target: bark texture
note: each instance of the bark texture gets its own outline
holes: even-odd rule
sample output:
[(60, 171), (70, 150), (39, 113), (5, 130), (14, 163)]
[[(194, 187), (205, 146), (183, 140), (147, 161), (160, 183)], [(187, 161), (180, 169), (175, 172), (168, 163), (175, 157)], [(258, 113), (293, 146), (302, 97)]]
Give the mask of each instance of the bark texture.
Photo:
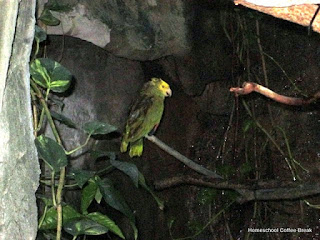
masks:
[[(35, 193), (38, 186), (40, 172), (34, 140), (32, 133), (32, 121), (29, 82), (29, 62), (34, 34), (35, 18), (35, 0), (28, 0), (14, 1), (0, 0), (1, 11), (3, 15), (10, 14), (13, 20), (7, 25), (2, 25), (6, 22), (0, 20), (1, 29), (0, 34), (0, 39), (5, 39), (11, 42), (7, 45), (1, 44), (1, 52), (9, 50), (4, 47), (12, 46), (12, 51), (5, 55), (0, 56), (2, 62), (8, 62), (9, 69), (5, 74), (5, 81), (0, 87), (3, 92), (2, 107), (0, 114), (0, 144), (1, 148), (0, 161), (0, 240), (7, 240), (13, 239), (18, 240), (24, 240), (35, 239), (37, 231), (37, 211)], [(11, 13), (16, 13), (14, 18)]]

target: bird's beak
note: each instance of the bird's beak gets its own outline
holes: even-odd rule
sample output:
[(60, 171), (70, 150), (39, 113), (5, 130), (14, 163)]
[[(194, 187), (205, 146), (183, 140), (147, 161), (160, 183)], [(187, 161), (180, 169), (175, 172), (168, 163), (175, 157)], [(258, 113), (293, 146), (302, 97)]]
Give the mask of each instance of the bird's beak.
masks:
[(170, 88), (166, 91), (166, 97), (171, 97), (172, 96), (172, 92)]

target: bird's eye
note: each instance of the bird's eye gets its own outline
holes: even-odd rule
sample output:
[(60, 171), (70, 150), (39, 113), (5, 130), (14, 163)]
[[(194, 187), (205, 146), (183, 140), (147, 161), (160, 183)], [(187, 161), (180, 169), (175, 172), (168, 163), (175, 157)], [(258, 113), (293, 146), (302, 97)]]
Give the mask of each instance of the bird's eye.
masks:
[(163, 85), (160, 87), (165, 88), (165, 86)]

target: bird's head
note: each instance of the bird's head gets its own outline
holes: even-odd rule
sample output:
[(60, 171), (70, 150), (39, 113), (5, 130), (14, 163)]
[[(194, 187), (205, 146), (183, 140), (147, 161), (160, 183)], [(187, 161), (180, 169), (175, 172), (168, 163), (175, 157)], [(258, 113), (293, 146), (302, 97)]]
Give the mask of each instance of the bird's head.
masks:
[(151, 81), (153, 85), (154, 85), (157, 92), (161, 95), (165, 97), (171, 97), (172, 93), (172, 89), (171, 91), (169, 84), (162, 80), (163, 79), (157, 78), (152, 78)]

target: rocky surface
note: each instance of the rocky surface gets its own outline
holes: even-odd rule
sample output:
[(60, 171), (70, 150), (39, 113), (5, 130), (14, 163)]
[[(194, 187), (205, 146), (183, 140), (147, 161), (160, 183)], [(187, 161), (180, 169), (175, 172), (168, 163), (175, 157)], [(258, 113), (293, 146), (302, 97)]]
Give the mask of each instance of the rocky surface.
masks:
[[(182, 85), (186, 93), (192, 95), (199, 95), (204, 89), (206, 84), (211, 82), (230, 78), (232, 64), (230, 48), (221, 25), (215, 23), (220, 21), (220, 10), (213, 7), (206, 3), (202, 4), (179, 0), (167, 1), (152, 0), (148, 1), (141, 0), (137, 1), (112, 1), (90, 0), (77, 1), (73, 0), (64, 0), (59, 4), (70, 6), (72, 10), (65, 12), (52, 12), (54, 16), (61, 20), (61, 24), (57, 26), (46, 26), (48, 34), (73, 36), (92, 43), (106, 50), (116, 56), (139, 61), (151, 61), (173, 56), (169, 64), (169, 69), (166, 63), (160, 60), (159, 64), (169, 73), (174, 71), (177, 79)], [(43, 7), (45, 0), (39, 2), (39, 13)]]
[[(36, 1), (32, 0), (23, 0), (19, 2), (15, 1), (0, 1), (0, 7), (3, 15), (0, 18), (0, 22), (5, 28), (0, 31), (0, 40), (1, 64), (9, 66), (4, 72), (1, 70), (1, 78), (0, 91), (1, 95), (0, 126), (0, 142), (1, 148), (0, 163), (0, 239), (14, 239), (18, 240), (35, 239), (37, 234), (38, 220), (38, 212), (35, 193), (39, 185), (39, 180), (40, 170), (36, 148), (34, 142), (32, 119), (30, 92), (30, 81), (29, 62), (34, 34), (35, 12)], [(4, 66), (0, 66), (2, 70)]]
[[(64, 48), (61, 37), (52, 37), (48, 46), (48, 56), (58, 60), (74, 74), (74, 87), (68, 96), (64, 96), (65, 107), (62, 112), (80, 125), (88, 121), (95, 120), (107, 121), (117, 126), (122, 132), (129, 107), (143, 83), (151, 77), (161, 77), (169, 83), (173, 91), (173, 97), (166, 100), (165, 114), (156, 134), (159, 138), (182, 153), (210, 168), (225, 166), (230, 178), (236, 181), (240, 179), (253, 179), (255, 173), (252, 169), (249, 175), (243, 176), (243, 165), (249, 162), (259, 173), (262, 179), (277, 178), (292, 179), (284, 157), (253, 121), (256, 120), (271, 134), (284, 152), (288, 151), (284, 136), (278, 127), (285, 130), (293, 155), (303, 164), (310, 167), (312, 173), (318, 174), (319, 145), (320, 141), (318, 131), (319, 108), (315, 106), (304, 108), (287, 107), (267, 100), (263, 97), (253, 94), (234, 101), (234, 96), (228, 93), (229, 87), (249, 80), (265, 83), (264, 69), (269, 77), (269, 87), (278, 92), (289, 96), (299, 95), (292, 82), (310, 96), (319, 86), (318, 38), (309, 38), (304, 31), (288, 24), (275, 22), (244, 12), (232, 13), (236, 21), (228, 20), (232, 15), (224, 15), (223, 5), (215, 6), (210, 0), (201, 3), (182, 1), (109, 1), (99, 5), (100, 1), (93, 1), (91, 6), (85, 1), (79, 1), (87, 15), (94, 14), (95, 20), (107, 26), (109, 39), (105, 38), (106, 46), (97, 47), (87, 41), (66, 37)], [(187, 236), (190, 232), (187, 227), (188, 220), (195, 219), (205, 225), (209, 219), (209, 215), (217, 213), (225, 204), (219, 200), (230, 197), (227, 192), (219, 192), (211, 206), (199, 206), (197, 196), (202, 190), (185, 186), (164, 191), (158, 194), (166, 201), (167, 210), (160, 212), (151, 197), (141, 189), (137, 190), (121, 175), (113, 174), (118, 185), (139, 217), (138, 225), (142, 239), (170, 239), (167, 224), (171, 217), (178, 218), (173, 228), (174, 236)], [(145, 141), (145, 151), (141, 159), (129, 159), (126, 154), (118, 154), (119, 159), (134, 162), (145, 175), (149, 183), (171, 176), (193, 174), (193, 172), (149, 142)], [(240, 233), (251, 217), (253, 206), (249, 204), (245, 206), (235, 206), (234, 217), (226, 215), (235, 237), (243, 237)], [(85, 135), (80, 131), (63, 129), (62, 133), (66, 143), (71, 148), (84, 141)], [(257, 43), (256, 24), (261, 21), (261, 36), (263, 49), (274, 59), (266, 57), (266, 70), (261, 63), (261, 57)], [(93, 146), (118, 152), (120, 134), (110, 141), (105, 139)], [(96, 170), (101, 168), (103, 162), (90, 162), (89, 157), (80, 161), (76, 160), (72, 163), (79, 167)], [(225, 233), (225, 224), (218, 224), (205, 233), (213, 239), (217, 235), (220, 240)], [(233, 36), (234, 49), (223, 31), (230, 34), (239, 31), (242, 40)], [(244, 99), (256, 116), (253, 120), (242, 106)], [(294, 205), (289, 211), (297, 214), (292, 217), (299, 220), (298, 205)], [(269, 226), (279, 224), (275, 218), (271, 217)], [(246, 64), (246, 69), (236, 65), (241, 59)], [(300, 169), (301, 176), (308, 179), (308, 174)], [(99, 33), (94, 37), (105, 39)], [(282, 210), (283, 206), (275, 206)], [(70, 4), (78, 1), (69, 1)]]

